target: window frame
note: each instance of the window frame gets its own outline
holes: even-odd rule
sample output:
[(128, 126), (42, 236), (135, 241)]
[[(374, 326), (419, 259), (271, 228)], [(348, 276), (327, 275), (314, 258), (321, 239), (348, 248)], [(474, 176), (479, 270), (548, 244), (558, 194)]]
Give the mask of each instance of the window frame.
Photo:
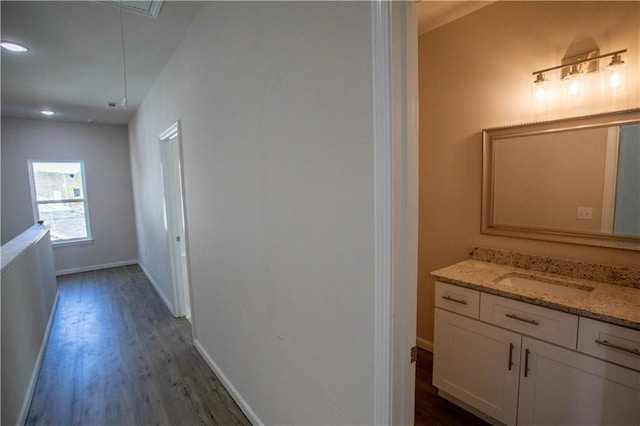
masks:
[[(52, 245), (60, 245), (84, 243), (93, 241), (91, 231), (88, 199), (84, 161), (82, 160), (46, 160), (28, 160), (28, 169), (32, 207), (34, 218), (36, 222), (40, 220), (39, 210), (38, 206), (45, 204), (70, 203), (83, 203), (84, 217), (87, 235), (85, 237), (51, 240)], [(52, 201), (38, 201), (37, 197), (33, 165), (38, 163), (72, 163), (80, 165), (82, 180), (82, 198), (63, 199)]]

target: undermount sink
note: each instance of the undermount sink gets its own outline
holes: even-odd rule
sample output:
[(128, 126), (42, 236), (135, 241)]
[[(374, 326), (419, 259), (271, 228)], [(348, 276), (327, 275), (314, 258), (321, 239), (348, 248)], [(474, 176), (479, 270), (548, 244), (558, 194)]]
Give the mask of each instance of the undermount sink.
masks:
[(554, 296), (577, 300), (582, 300), (591, 294), (593, 288), (588, 286), (562, 282), (544, 278), (539, 278), (517, 273), (509, 273), (495, 281), (499, 284), (510, 286), (516, 288), (528, 290), (535, 292), (539, 292)]

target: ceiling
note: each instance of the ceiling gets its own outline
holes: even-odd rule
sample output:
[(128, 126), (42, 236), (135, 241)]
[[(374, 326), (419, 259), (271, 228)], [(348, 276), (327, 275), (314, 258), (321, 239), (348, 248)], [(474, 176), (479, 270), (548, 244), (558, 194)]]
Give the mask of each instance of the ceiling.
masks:
[[(163, 1), (157, 18), (123, 9), (127, 86), (127, 109), (120, 106), (124, 95), (124, 84), (119, 2), (90, 1), (1, 1), (1, 39), (22, 43), (30, 49), (24, 54), (1, 51), (1, 107), (3, 116), (112, 124), (127, 124), (186, 32), (202, 3), (197, 1)], [(491, 3), (486, 1), (437, 1), (423, 0), (417, 4), (419, 32), (422, 34)], [(150, 1), (123, 1), (123, 5), (151, 7)], [(43, 109), (51, 109), (56, 114), (47, 118), (39, 112)]]
[(420, 35), (453, 21), (488, 5), (495, 1), (450, 1), (428, 0), (420, 0), (416, 7), (418, 23), (418, 31)]
[[(47, 119), (84, 122), (94, 120), (99, 123), (127, 124), (142, 100), (186, 32), (202, 3), (185, 1), (164, 1), (157, 18), (123, 9), (123, 22), (127, 70), (127, 110), (119, 106), (124, 96), (122, 46), (119, 8), (105, 2), (89, 1), (1, 1), (1, 39), (18, 42), (31, 49), (23, 55), (2, 50), (1, 63), (1, 84), (2, 116), (42, 119), (46, 118), (38, 111), (48, 107), (57, 114)], [(109, 107), (108, 102), (115, 102), (118, 107)]]

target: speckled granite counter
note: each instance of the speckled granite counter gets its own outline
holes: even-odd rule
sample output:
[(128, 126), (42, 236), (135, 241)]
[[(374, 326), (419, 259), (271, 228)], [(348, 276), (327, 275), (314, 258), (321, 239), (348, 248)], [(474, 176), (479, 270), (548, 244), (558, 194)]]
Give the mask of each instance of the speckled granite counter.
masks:
[[(640, 330), (640, 290), (634, 286), (617, 285), (596, 281), (544, 272), (507, 265), (475, 260), (467, 260), (432, 272), (431, 276), (440, 281), (554, 309), (635, 329)], [(592, 287), (593, 291), (585, 298), (581, 300), (573, 300), (552, 295), (539, 291), (528, 290), (497, 283), (499, 279), (508, 273), (516, 273), (536, 278), (546, 279), (566, 283), (570, 286), (583, 286)]]
[(470, 251), (470, 259), (511, 266), (537, 271), (601, 282), (640, 289), (640, 269), (590, 263), (574, 260), (562, 259), (545, 256), (535, 255), (496, 249), (476, 247), (472, 247)]

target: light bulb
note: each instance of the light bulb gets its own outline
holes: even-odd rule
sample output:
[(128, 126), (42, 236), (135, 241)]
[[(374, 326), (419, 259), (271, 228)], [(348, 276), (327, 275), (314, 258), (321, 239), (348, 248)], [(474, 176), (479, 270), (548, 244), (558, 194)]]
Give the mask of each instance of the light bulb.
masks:
[(624, 90), (626, 81), (626, 64), (621, 58), (619, 54), (613, 56), (611, 61), (604, 70), (604, 83), (605, 89), (613, 91), (620, 91)]
[(564, 90), (565, 94), (565, 98), (570, 99), (578, 100), (583, 96), (584, 92), (584, 75), (575, 64), (571, 69), (570, 73), (565, 76), (563, 80)]
[(543, 87), (537, 87), (533, 90), (535, 90), (535, 102), (538, 104), (543, 104), (546, 98), (545, 88)]
[(571, 96), (575, 96), (579, 94), (580, 92), (580, 86), (579, 81), (576, 80), (578, 79), (571, 79), (569, 82), (569, 93)]
[(616, 89), (621, 86), (622, 78), (619, 72), (616, 71), (611, 74), (609, 81), (609, 85), (612, 89)]
[(24, 46), (17, 43), (6, 41), (4, 41), (4, 40), (0, 42), (0, 46), (5, 49), (9, 51), (19, 53), (23, 53), (28, 51), (28, 48)]
[(539, 73), (536, 78), (531, 87), (531, 102), (534, 107), (538, 107), (543, 106), (549, 101), (550, 93), (550, 87), (549, 82), (542, 73)]

